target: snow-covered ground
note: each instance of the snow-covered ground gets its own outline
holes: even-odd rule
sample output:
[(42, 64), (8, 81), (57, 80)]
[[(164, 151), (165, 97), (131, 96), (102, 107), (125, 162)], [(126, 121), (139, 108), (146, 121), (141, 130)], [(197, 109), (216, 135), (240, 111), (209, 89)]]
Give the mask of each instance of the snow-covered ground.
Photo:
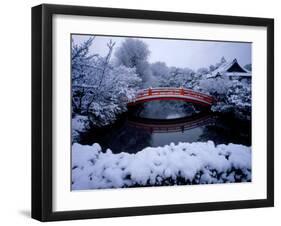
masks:
[(89, 127), (90, 129), (90, 123), (87, 116), (76, 115), (73, 119), (72, 117), (72, 142), (75, 142), (79, 140), (80, 134), (82, 132), (86, 132)]
[(149, 147), (135, 154), (124, 153), (114, 154), (109, 150), (103, 152), (99, 144), (93, 144), (92, 146), (82, 145), (75, 143), (72, 147), (72, 190), (104, 188), (114, 188), (140, 186), (175, 185), (176, 184), (203, 184), (218, 183), (241, 182), (251, 181), (251, 147), (233, 144), (223, 145), (225, 144), (215, 146), (211, 140), (207, 142), (186, 143), (172, 144), (155, 148)]

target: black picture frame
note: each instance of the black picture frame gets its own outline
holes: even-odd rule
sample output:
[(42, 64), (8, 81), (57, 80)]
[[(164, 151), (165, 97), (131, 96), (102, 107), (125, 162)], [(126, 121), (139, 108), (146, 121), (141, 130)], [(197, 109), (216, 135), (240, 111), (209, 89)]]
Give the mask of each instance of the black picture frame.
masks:
[[(159, 214), (202, 211), (238, 209), (247, 208), (268, 207), (274, 206), (274, 20), (266, 18), (240, 17), (234, 16), (208, 15), (172, 12), (150, 11), (125, 9), (56, 5), (43, 4), (32, 8), (32, 218), (42, 221), (71, 220), (76, 219), (118, 217), (127, 216)], [(173, 21), (217, 24), (230, 25), (242, 25), (263, 27), (267, 27), (267, 151), (267, 198), (265, 199), (217, 202), (186, 204), (172, 204), (168, 205), (135, 207), (102, 209), (65, 211), (61, 212), (53, 212), (52, 207), (53, 198), (52, 189), (52, 121), (53, 123), (52, 114), (53, 83), (52, 74), (52, 19), (54, 14), (75, 15), (105, 17)]]

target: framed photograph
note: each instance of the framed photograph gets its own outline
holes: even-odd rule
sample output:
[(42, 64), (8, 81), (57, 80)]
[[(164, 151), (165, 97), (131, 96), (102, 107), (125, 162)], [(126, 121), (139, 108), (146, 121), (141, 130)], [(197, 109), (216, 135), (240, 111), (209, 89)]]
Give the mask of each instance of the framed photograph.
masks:
[(247, 208), (274, 206), (274, 19), (152, 11), (43, 4), (32, 8), (32, 217), (41, 221), (112, 217)]

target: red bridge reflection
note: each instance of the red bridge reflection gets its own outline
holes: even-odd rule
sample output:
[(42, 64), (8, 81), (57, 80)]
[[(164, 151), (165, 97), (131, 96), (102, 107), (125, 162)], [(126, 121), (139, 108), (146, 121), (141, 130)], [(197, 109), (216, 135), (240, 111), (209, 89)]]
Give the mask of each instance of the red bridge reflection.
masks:
[(212, 125), (216, 122), (214, 116), (210, 115), (206, 115), (198, 114), (200, 115), (185, 118), (177, 119), (167, 119), (163, 120), (149, 119), (141, 119), (139, 118), (135, 120), (133, 119), (129, 119), (128, 122), (129, 126), (131, 126), (137, 128), (145, 129), (151, 132), (152, 133), (159, 133), (178, 132), (182, 132), (198, 127), (206, 125)]

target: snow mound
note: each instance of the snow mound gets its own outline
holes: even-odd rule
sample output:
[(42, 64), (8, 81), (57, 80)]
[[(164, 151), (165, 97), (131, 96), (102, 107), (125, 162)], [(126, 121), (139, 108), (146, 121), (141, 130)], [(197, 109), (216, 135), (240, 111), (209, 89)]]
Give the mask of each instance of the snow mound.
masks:
[(76, 115), (73, 119), (72, 117), (72, 136), (73, 142), (78, 141), (80, 136), (81, 131), (82, 132), (85, 132), (90, 128), (89, 121), (87, 116)]
[(82, 145), (75, 143), (72, 147), (72, 190), (129, 187), (191, 184), (205, 184), (218, 183), (241, 182), (251, 181), (251, 148), (246, 146), (233, 144), (223, 145), (225, 144), (215, 146), (211, 140), (207, 142), (185, 143), (180, 143), (176, 145), (172, 143), (163, 147), (159, 147), (155, 148), (149, 147), (135, 154), (124, 153), (114, 154), (109, 150), (103, 153), (99, 144), (93, 144), (92, 146)]

